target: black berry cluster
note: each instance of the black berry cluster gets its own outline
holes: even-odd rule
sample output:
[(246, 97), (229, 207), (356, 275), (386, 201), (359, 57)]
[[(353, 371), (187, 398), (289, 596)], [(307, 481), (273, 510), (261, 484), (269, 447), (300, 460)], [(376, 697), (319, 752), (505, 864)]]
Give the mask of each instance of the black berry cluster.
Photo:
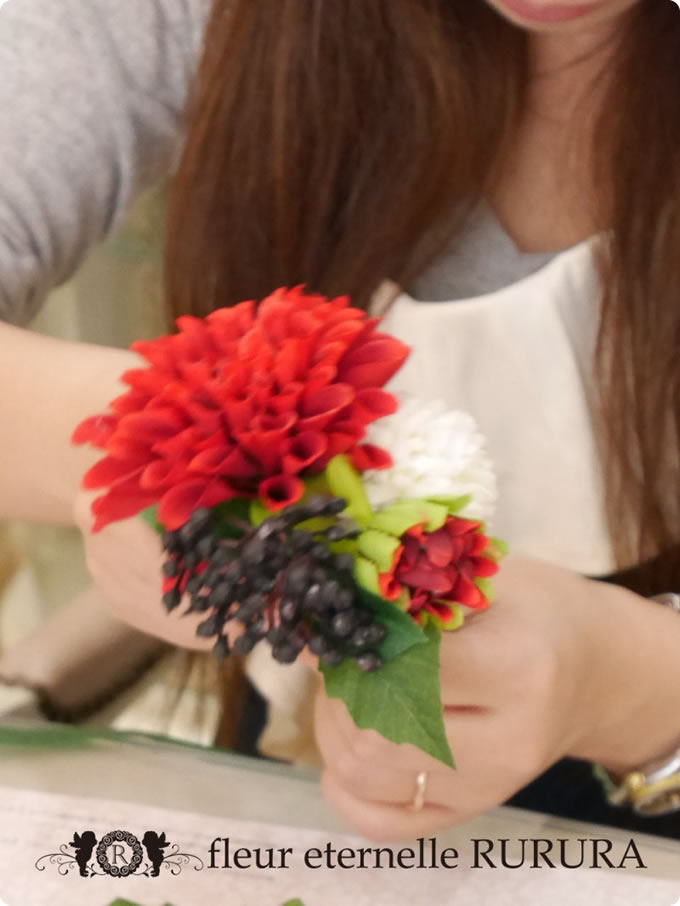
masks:
[[(356, 535), (357, 525), (339, 516), (347, 505), (343, 499), (317, 496), (269, 517), (256, 528), (209, 510), (197, 510), (181, 528), (163, 535), (163, 546), (168, 555), (163, 570), (172, 587), (163, 598), (169, 612), (180, 606), (185, 594), (191, 600), (186, 613), (204, 612), (207, 616), (197, 629), (199, 636), (216, 639), (214, 654), (223, 659), (231, 651), (225, 628), (230, 621), (238, 621), (243, 629), (231, 648), (235, 654), (248, 654), (256, 643), (266, 638), (271, 645), (273, 657), (281, 663), (293, 663), (305, 647), (328, 666), (336, 666), (351, 657), (362, 670), (371, 671), (383, 664), (376, 649), (386, 636), (385, 626), (375, 621), (373, 610), (361, 599), (352, 577), (353, 559), (349, 554), (332, 554), (328, 544)], [(300, 529), (299, 524), (318, 517), (334, 517), (330, 527), (316, 533)], [(227, 535), (242, 533), (241, 538), (223, 537)]]

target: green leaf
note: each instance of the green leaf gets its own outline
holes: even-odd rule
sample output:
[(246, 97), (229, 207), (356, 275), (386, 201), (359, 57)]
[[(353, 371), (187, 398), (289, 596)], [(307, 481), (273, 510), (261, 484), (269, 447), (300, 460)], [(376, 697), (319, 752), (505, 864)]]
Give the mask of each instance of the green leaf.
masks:
[(379, 573), (387, 573), (392, 569), (395, 554), (401, 546), (401, 542), (399, 538), (381, 531), (369, 529), (358, 537), (358, 549), (361, 554), (375, 563)]
[(381, 645), (377, 649), (385, 663), (392, 660), (415, 645), (420, 644), (427, 644), (428, 639), (422, 628), (401, 608), (399, 602), (389, 602), (360, 588), (359, 593), (364, 601), (374, 612), (376, 621), (382, 623), (387, 630), (387, 636)]
[(379, 575), (377, 567), (372, 561), (362, 557), (357, 557), (355, 561), (353, 574), (356, 582), (359, 587), (377, 597), (381, 596), (379, 584)]
[(292, 899), (283, 904), (283, 906), (304, 906), (304, 905), (300, 899)]
[(489, 538), (489, 540), (492, 546), (497, 557), (500, 558), (506, 556), (509, 552), (509, 547), (507, 543), (498, 537), (493, 536)]
[(352, 518), (361, 525), (366, 525), (374, 514), (366, 496), (360, 476), (346, 456), (339, 455), (330, 460), (326, 468), (325, 473), (329, 488), (334, 495), (344, 498), (349, 504), (344, 514)]
[(448, 509), (444, 505), (424, 500), (415, 499), (399, 501), (390, 505), (376, 514), (370, 523), (370, 528), (385, 532), (400, 537), (407, 531), (417, 525), (424, 525), (427, 532), (432, 532), (443, 526), (448, 516)]
[(465, 616), (463, 608), (459, 605), (453, 605), (446, 600), (445, 604), (452, 609), (454, 614), (452, 618), (447, 622), (442, 619), (435, 614), (431, 613), (426, 613), (427, 620), (435, 627), (443, 631), (454, 631), (460, 628), (464, 623)]
[(475, 579), (474, 583), (487, 599), (489, 603), (493, 602), (495, 596), (493, 583), (490, 578), (483, 577), (479, 577)]
[(250, 501), (248, 517), (251, 524), (255, 527), (259, 526), (264, 521), (274, 514), (258, 499)]
[[(131, 901), (124, 899), (118, 898), (109, 905), (112, 906), (141, 906), (141, 904), (135, 903)], [(167, 903), (163, 906), (172, 906), (172, 904)], [(284, 906), (288, 906), (285, 903)]]
[(343, 701), (358, 728), (375, 730), (388, 740), (396, 744), (412, 744), (448, 766), (456, 767), (445, 735), (439, 676), (439, 650), (440, 632), (429, 626), (425, 631), (428, 643), (415, 645), (373, 672), (363, 673), (352, 660), (347, 660), (335, 668), (321, 667), (327, 694)]
[(446, 506), (448, 510), (449, 515), (455, 515), (460, 512), (463, 508), (469, 504), (472, 499), (472, 494), (467, 494), (456, 497), (452, 497), (443, 495), (434, 495), (427, 498), (429, 501)]
[(162, 535), (165, 531), (162, 525), (157, 520), (158, 505), (154, 505), (141, 511), (139, 515), (157, 534)]

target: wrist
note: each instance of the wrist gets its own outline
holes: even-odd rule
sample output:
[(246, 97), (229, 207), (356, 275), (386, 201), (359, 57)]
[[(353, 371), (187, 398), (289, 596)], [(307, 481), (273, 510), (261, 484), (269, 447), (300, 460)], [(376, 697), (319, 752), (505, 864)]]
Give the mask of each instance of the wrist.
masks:
[(671, 609), (615, 586), (593, 583), (595, 610), (593, 614), (595, 631), (590, 635), (592, 646), (590, 660), (592, 667), (584, 731), (570, 755), (596, 762), (616, 777), (668, 759), (680, 744), (680, 618)]

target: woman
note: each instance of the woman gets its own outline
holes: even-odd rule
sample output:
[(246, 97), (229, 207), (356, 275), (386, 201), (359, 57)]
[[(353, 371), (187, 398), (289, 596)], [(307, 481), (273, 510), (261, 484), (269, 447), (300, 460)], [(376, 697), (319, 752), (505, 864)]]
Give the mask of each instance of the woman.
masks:
[[(52, 17), (49, 66), (25, 50), (7, 90), (29, 106), (30, 125), (56, 145), (46, 150), (21, 123), (27, 146), (2, 134), (9, 198), (4, 208), (5, 266), (13, 276), (42, 263), (40, 286), (64, 278), (85, 246), (108, 230), (131, 193), (170, 162), (174, 139), (186, 130), (169, 212), (166, 287), (170, 311), (199, 313), (300, 282), (327, 294), (350, 293), (357, 303), (378, 307), (393, 284), (385, 325), (415, 348), (398, 384), (473, 411), (487, 435), (499, 470), (500, 504), (496, 529), (514, 549), (497, 581), (497, 604), (446, 639), (442, 652), (442, 693), (457, 772), (354, 727), (339, 704), (317, 693), (315, 723), (327, 799), (357, 829), (370, 837), (414, 837), (472, 816), (510, 797), (565, 756), (599, 763), (617, 775), (667, 762), (680, 744), (680, 619), (643, 595), (680, 590), (680, 518), (677, 494), (678, 407), (676, 250), (680, 241), (680, 122), (676, 72), (680, 51), (680, 16), (668, 0), (599, 0), (582, 6), (539, 0), (373, 0), (341, 4), (320, 0), (216, 0), (197, 77), (190, 80), (203, 4), (122, 0), (117, 4), (24, 0), (6, 6), (3, 28), (13, 30), (12, 55)], [(76, 490), (88, 458), (66, 442), (73, 425), (115, 396), (118, 376), (133, 358), (129, 353), (60, 344), (5, 327), (0, 335), (2, 367), (18, 392), (2, 399), (2, 423), (12, 427), (0, 453), (1, 498), (8, 513), (80, 522), (94, 579), (120, 617), (173, 643), (197, 648), (194, 620), (165, 617), (158, 598), (159, 542), (139, 519), (90, 535), (89, 501)], [(272, 678), (273, 665), (255, 664), (250, 673), (265, 692), (280, 683)], [(71, 72), (72, 92), (53, 91), (58, 72)], [(630, 590), (592, 580), (618, 571)], [(671, 834), (676, 817), (642, 824)], [(176, 119), (191, 80), (187, 120)], [(33, 288), (22, 295), (24, 312), (38, 298)]]

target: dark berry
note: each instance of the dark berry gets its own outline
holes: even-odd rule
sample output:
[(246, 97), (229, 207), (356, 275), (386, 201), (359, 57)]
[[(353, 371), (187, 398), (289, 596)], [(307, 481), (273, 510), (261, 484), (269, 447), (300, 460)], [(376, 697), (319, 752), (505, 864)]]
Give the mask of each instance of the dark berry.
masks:
[(339, 521), (327, 529), (325, 535), (330, 542), (334, 542), (357, 536), (360, 531), (359, 527), (354, 523), (350, 521)]
[(330, 650), (324, 653), (320, 659), (320, 663), (328, 667), (338, 667), (345, 659), (343, 654), (336, 650)]
[(311, 557), (318, 562), (325, 562), (331, 558), (331, 554), (327, 547), (322, 542), (316, 542), (309, 552)]
[(325, 515), (328, 510), (329, 500), (321, 495), (314, 495), (304, 502), (302, 509), (306, 510), (310, 515), (315, 516)]
[(323, 635), (313, 635), (308, 643), (308, 647), (311, 653), (318, 656), (326, 654), (330, 648), (330, 643)]
[(194, 576), (186, 583), (185, 590), (187, 594), (191, 595), (195, 595), (203, 588), (204, 584), (204, 580), (203, 576)]
[(168, 612), (170, 612), (179, 606), (182, 597), (177, 586), (163, 595), (163, 602)]
[(259, 595), (250, 595), (240, 606), (236, 612), (236, 617), (241, 621), (245, 623), (262, 613), (267, 604), (266, 599)]
[(252, 621), (248, 626), (248, 632), (257, 642), (266, 636), (267, 630), (267, 623), (264, 617), (259, 617)]
[(235, 557), (233, 549), (221, 546), (213, 556), (212, 561), (217, 567), (225, 567), (230, 565), (234, 561)]
[(350, 589), (342, 588), (339, 591), (333, 603), (336, 611), (344, 611), (353, 607), (354, 601), (354, 597), (353, 593)]
[(368, 651), (370, 652), (364, 652), (355, 656), (354, 661), (361, 670), (365, 672), (370, 672), (382, 666), (382, 660), (376, 653)]
[(340, 514), (346, 509), (347, 505), (346, 501), (342, 498), (334, 498), (327, 502), (325, 509), (325, 515), (331, 516)]
[(285, 519), (277, 518), (268, 518), (261, 523), (253, 533), (253, 538), (264, 541), (286, 529), (286, 523)]
[(329, 579), (322, 586), (322, 596), (324, 604), (329, 608), (334, 607), (340, 592), (340, 587), (337, 581), (333, 579)]
[(290, 644), (285, 643), (280, 645), (275, 645), (272, 649), (272, 657), (278, 662), (284, 664), (289, 664), (294, 662), (299, 654), (298, 650)]
[(333, 633), (341, 637), (347, 637), (358, 627), (358, 615), (353, 611), (343, 611), (334, 616), (331, 624)]
[(322, 567), (317, 565), (312, 571), (311, 575), (311, 579), (313, 583), (324, 584), (328, 577), (328, 572)]
[(200, 561), (199, 557), (195, 550), (191, 550), (185, 555), (184, 560), (184, 566), (187, 571), (192, 572), (196, 569)]
[(255, 538), (253, 538), (244, 545), (241, 552), (241, 558), (246, 567), (259, 566), (264, 562), (267, 552), (267, 547), (265, 541)]
[(286, 593), (293, 597), (296, 597), (304, 593), (310, 583), (310, 575), (307, 566), (303, 564), (294, 564), (286, 570), (284, 584)]
[(204, 612), (210, 609), (209, 596), (205, 595), (196, 595), (192, 597), (190, 605), (187, 610), (186, 613)]
[(200, 561), (208, 560), (211, 556), (215, 549), (215, 540), (210, 536), (206, 536), (199, 541), (196, 546), (196, 551), (199, 557)]
[(167, 559), (163, 564), (162, 571), (164, 575), (168, 578), (174, 578), (179, 575), (180, 569), (179, 563), (177, 559), (171, 558), (173, 559)]
[(372, 625), (374, 617), (374, 614), (370, 610), (366, 609), (362, 609), (358, 611), (359, 621), (359, 625), (365, 627)]
[(212, 520), (212, 514), (210, 509), (206, 508), (200, 508), (193, 511), (187, 523), (198, 533), (202, 533), (210, 527)]
[(280, 626), (276, 626), (269, 629), (266, 637), (268, 642), (273, 646), (283, 645), (288, 640), (288, 632)]
[(229, 603), (232, 597), (233, 587), (230, 582), (221, 581), (214, 587), (210, 593), (210, 605), (214, 607), (222, 607)]
[(235, 654), (241, 656), (249, 654), (252, 650), (256, 643), (256, 639), (248, 632), (246, 632), (233, 642), (232, 650)]
[(290, 545), (294, 551), (302, 553), (309, 551), (316, 543), (313, 536), (308, 532), (296, 530), (289, 537), (289, 541)]
[(352, 571), (354, 567), (354, 557), (350, 554), (344, 553), (336, 556), (334, 563), (336, 569), (341, 572)]
[(322, 592), (322, 586), (316, 582), (308, 588), (304, 596), (303, 605), (306, 610), (313, 612), (322, 612), (325, 608)]
[(299, 618), (302, 609), (301, 604), (298, 600), (290, 598), (282, 600), (279, 608), (279, 612), (282, 620), (291, 623), (292, 623)]
[(218, 634), (224, 623), (224, 616), (222, 612), (216, 612), (209, 617), (204, 621), (198, 625), (196, 632), (199, 637), (209, 638)]
[(386, 628), (381, 624), (374, 624), (367, 626), (361, 626), (352, 633), (351, 644), (354, 646), (364, 648), (373, 647), (380, 644), (384, 639), (386, 635)]
[(229, 653), (229, 645), (228, 640), (225, 636), (221, 636), (216, 643), (213, 649), (214, 654), (218, 660), (225, 660)]

